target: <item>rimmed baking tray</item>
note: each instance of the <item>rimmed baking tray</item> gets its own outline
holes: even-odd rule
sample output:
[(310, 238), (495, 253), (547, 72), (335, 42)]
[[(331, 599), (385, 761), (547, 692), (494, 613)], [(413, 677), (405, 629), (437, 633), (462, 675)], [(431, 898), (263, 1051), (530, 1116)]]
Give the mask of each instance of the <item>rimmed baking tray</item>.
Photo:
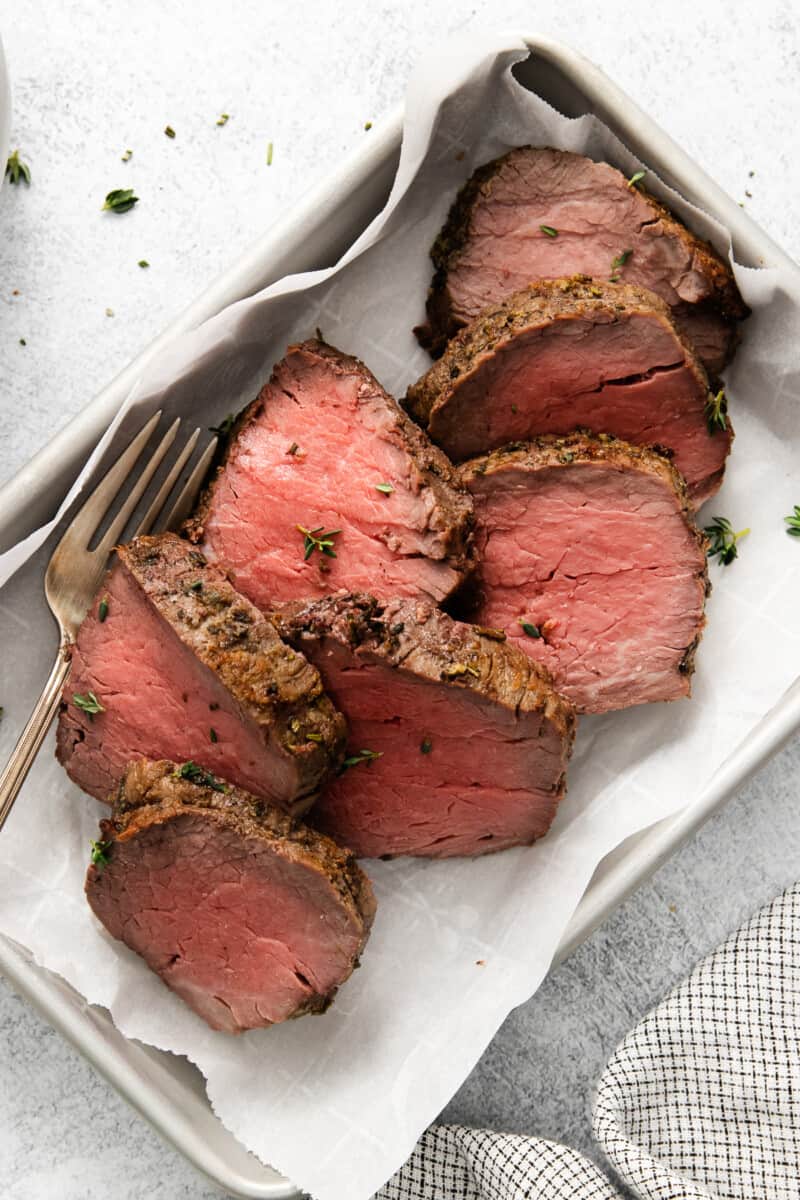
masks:
[[(0, 491), (0, 551), (50, 518), (146, 363), (171, 337), (195, 327), (229, 304), (288, 274), (331, 265), (380, 210), (390, 191), (400, 152), (402, 112), (398, 111), (377, 125), (370, 138), (328, 181), (313, 190), (222, 276)], [(286, 1200), (301, 1196), (291, 1183), (250, 1155), (213, 1115), (199, 1071), (185, 1060), (127, 1040), (116, 1030), (107, 1011), (93, 1007), (60, 978), (36, 966), (23, 949), (0, 936), (0, 971), (109, 1081), (166, 1138), (208, 1177), (235, 1197)], [(791, 271), (800, 304), (800, 268), (649, 118), (590, 61), (564, 45), (534, 34), (522, 37), (532, 56), (513, 69), (520, 82), (566, 115), (595, 114), (668, 184), (731, 230), (736, 260), (748, 267), (778, 266)], [(601, 862), (561, 942), (555, 961), (561, 961), (758, 769), (800, 726), (800, 684), (799, 680), (740, 745), (704, 790), (685, 810), (631, 837)]]

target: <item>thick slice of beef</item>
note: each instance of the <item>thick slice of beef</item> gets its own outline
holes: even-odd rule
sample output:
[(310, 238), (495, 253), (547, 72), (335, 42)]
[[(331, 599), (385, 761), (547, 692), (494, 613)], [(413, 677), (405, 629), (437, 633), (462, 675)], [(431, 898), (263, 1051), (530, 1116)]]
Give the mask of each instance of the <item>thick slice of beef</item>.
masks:
[(609, 433), (639, 445), (657, 445), (671, 450), (675, 467), (684, 475), (695, 507), (719, 489), (732, 438), (729, 422), (723, 430), (707, 420), (710, 385), (705, 370), (672, 321), (668, 306), (650, 291), (629, 285), (595, 282), (581, 276), (537, 283), (476, 318), (451, 341), (441, 359), (408, 391), (407, 408), (451, 458), (460, 460), (495, 449), (509, 442), (549, 434), (564, 434), (583, 428)]
[(684, 482), (666, 459), (655, 452), (601, 435), (574, 434), (564, 438), (548, 437), (513, 445), (463, 465), (462, 472), (476, 502), (478, 544), (482, 554), (475, 619), (503, 628), (514, 643), (551, 671), (556, 685), (583, 712), (599, 712), (689, 695), (695, 650), (704, 625), (704, 602), (707, 590), (706, 542), (693, 520)]
[[(345, 739), (345, 722), (325, 695), (317, 670), (279, 638), (274, 628), (252, 604), (236, 592), (220, 567), (208, 564), (201, 552), (174, 534), (138, 538), (117, 550), (117, 557), (81, 627), (72, 654), (72, 669), (63, 693), (57, 740), (57, 755), (74, 781), (92, 795), (107, 800), (128, 761), (144, 756), (194, 760), (206, 768), (290, 810), (307, 806), (331, 768), (339, 763)], [(93, 713), (93, 696), (102, 710)]]
[(604, 280), (615, 279), (649, 288), (668, 303), (690, 337), (694, 319), (685, 320), (687, 312), (702, 314), (698, 350), (710, 374), (720, 371), (737, 341), (733, 323), (748, 315), (729, 266), (709, 244), (699, 239), (641, 187), (629, 186), (623, 174), (608, 164), (565, 151), (527, 146), (517, 148), (478, 169), (460, 192), (431, 253), (436, 270), (427, 303), (429, 325), (417, 332), (421, 342), (438, 355), (450, 336), (484, 310), (540, 278), (560, 278), (579, 273)]
[(381, 603), (366, 595), (344, 595), (300, 606), (284, 618), (282, 629), (318, 667), (327, 688), (349, 718), (350, 742), (344, 770), (330, 785), (314, 811), (313, 823), (360, 855), (373, 857), (406, 854), (439, 857), (480, 854), (534, 841), (547, 832), (565, 788), (565, 773), (576, 725), (572, 707), (554, 691), (547, 673), (506, 642), (503, 633), (458, 623), (428, 603), (398, 600)]
[(351, 854), (267, 803), (206, 773), (170, 762), (141, 760), (128, 765), (114, 800), (111, 820), (102, 821), (100, 839), (84, 884), (89, 905), (109, 933), (143, 957), (149, 967), (214, 1029), (234, 1033), (325, 1010), (359, 961), (376, 907), (370, 884)]
[(263, 608), (292, 600), (318, 597), (339, 589), (368, 589), (381, 596), (424, 597), (439, 603), (459, 585), (472, 563), (472, 504), (448, 460), (381, 387), (364, 365), (317, 340), (290, 347), (263, 390), (238, 421), (224, 460), (188, 528), (210, 558), (224, 560), (238, 589)]

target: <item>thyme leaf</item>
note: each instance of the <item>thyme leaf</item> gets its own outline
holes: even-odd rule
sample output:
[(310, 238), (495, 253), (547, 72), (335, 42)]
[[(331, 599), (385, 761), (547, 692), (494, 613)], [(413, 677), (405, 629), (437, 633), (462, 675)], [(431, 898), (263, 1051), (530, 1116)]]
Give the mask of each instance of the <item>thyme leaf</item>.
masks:
[(635, 188), (638, 183), (645, 177), (646, 171), (641, 170), (634, 173), (627, 182), (627, 187), (631, 189)]
[(109, 609), (109, 599), (107, 595), (101, 599), (98, 608), (98, 619), (100, 623), (103, 623), (107, 617)]
[(216, 122), (216, 126), (223, 126), (227, 123), (231, 116), (227, 113), (222, 113)]
[(530, 638), (537, 639), (542, 636), (539, 627), (529, 622), (520, 619), (519, 623), (524, 633)]
[(266, 165), (271, 167), (273, 160), (273, 143), (274, 142), (270, 141), (267, 146), (266, 159)]
[(551, 238), (558, 238), (558, 231), (553, 227), (543, 224), (538, 227), (542, 233)]
[(383, 482), (375, 485), (375, 489), (387, 496), (392, 494), (395, 490), (392, 484), (387, 482)]
[(723, 431), (727, 430), (727, 415), (728, 409), (725, 389), (721, 388), (715, 395), (709, 394), (704, 410), (708, 431), (711, 436), (719, 429)]
[(149, 268), (150, 264), (147, 260), (142, 259), (138, 261), (138, 266), (141, 268)]
[(355, 766), (365, 763), (369, 765), (375, 760), (383, 756), (383, 752), (375, 752), (368, 749), (363, 749), (345, 759), (340, 770), (344, 771)]
[(217, 743), (219, 739), (216, 730), (212, 727), (210, 727), (209, 732), (210, 743)]
[(133, 151), (130, 149), (126, 149), (121, 157), (121, 162), (127, 162), (131, 159), (133, 155)]
[(711, 525), (703, 529), (709, 540), (708, 557), (712, 559), (716, 557), (719, 563), (724, 566), (730, 565), (738, 555), (738, 542), (750, 532), (749, 527), (735, 533), (728, 518), (714, 517)]
[(421, 742), (420, 749), (421, 754), (429, 754), (432, 749), (432, 743), (430, 739), (426, 738)]
[(337, 557), (334, 547), (333, 538), (343, 531), (339, 529), (325, 531), (323, 525), (310, 530), (298, 524), (295, 528), (304, 536), (304, 561), (308, 561), (311, 557), (315, 550), (328, 557)]
[(785, 517), (784, 520), (787, 524), (786, 532), (789, 536), (796, 537), (800, 537), (800, 505), (795, 505), (793, 514)]
[(169, 138), (173, 140), (176, 136), (175, 130), (169, 125), (167, 125), (164, 130), (164, 134)]
[(133, 189), (114, 189), (107, 194), (103, 205), (101, 211), (109, 210), (117, 214), (121, 214), (131, 210), (140, 199), (134, 195)]
[(20, 152), (18, 148), (8, 156), (5, 172), (9, 179), (10, 184), (16, 185), (22, 180), (28, 185), (30, 185), (31, 179), (31, 173), (28, 165), (19, 158)]
[(101, 871), (109, 862), (108, 852), (111, 846), (111, 842), (90, 840), (91, 858), (91, 863)]
[(75, 705), (87, 714), (91, 720), (94, 715), (106, 711), (104, 707), (93, 691), (88, 691), (86, 695), (77, 694), (73, 694), (73, 701)]
[(225, 437), (229, 436), (232, 427), (236, 419), (236, 415), (231, 413), (220, 422), (219, 426), (209, 427), (209, 431), (220, 437)]
[(611, 266), (611, 272), (610, 281), (615, 282), (619, 281), (619, 276), (616, 272), (624, 267), (632, 255), (634, 251), (630, 248), (624, 250), (613, 259)]
[(199, 786), (206, 786), (218, 792), (229, 793), (231, 789), (229, 785), (218, 780), (209, 772), (190, 759), (181, 765), (172, 775), (176, 778), (182, 778)]

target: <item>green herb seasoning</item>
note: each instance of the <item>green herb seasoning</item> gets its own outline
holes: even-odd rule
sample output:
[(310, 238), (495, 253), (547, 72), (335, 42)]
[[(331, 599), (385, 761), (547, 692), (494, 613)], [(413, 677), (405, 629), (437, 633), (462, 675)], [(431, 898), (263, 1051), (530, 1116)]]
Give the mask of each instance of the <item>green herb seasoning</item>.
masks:
[(30, 186), (31, 178), (31, 173), (28, 165), (19, 158), (20, 152), (18, 149), (8, 156), (5, 173), (9, 180), (10, 184), (17, 185), (21, 180)]
[(169, 138), (173, 140), (176, 136), (175, 130), (169, 125), (167, 125), (164, 130), (164, 134)]
[(24, 338), (20, 338), (18, 343), (22, 346), (26, 346), (27, 344), (26, 339)]
[(91, 720), (94, 715), (106, 711), (104, 707), (98, 699), (93, 691), (88, 691), (86, 695), (77, 694), (73, 694), (73, 701), (75, 705), (87, 714)]
[(548, 237), (553, 238), (558, 238), (558, 231), (553, 227), (543, 224), (539, 226), (540, 231)]
[(290, 446), (287, 448), (286, 453), (291, 456), (295, 456), (299, 449), (298, 443), (292, 442)]
[(149, 268), (150, 264), (147, 260), (141, 259), (143, 260), (139, 260), (137, 265), (142, 269)]
[(209, 772), (191, 760), (183, 764), (173, 773), (174, 777), (185, 779), (200, 786), (207, 786), (218, 792), (227, 793), (231, 790), (230, 786), (218, 780)]
[(91, 859), (91, 863), (101, 870), (107, 865), (109, 861), (108, 852), (111, 846), (111, 842), (90, 840)]
[(121, 157), (121, 162), (127, 162), (131, 159), (133, 155), (133, 151), (127, 148)]
[(630, 190), (634, 188), (644, 179), (646, 172), (641, 170), (634, 173), (627, 182), (627, 186)]
[(520, 619), (519, 623), (524, 633), (529, 637), (535, 639), (541, 638), (541, 632), (538, 626), (529, 622)]
[(721, 388), (715, 395), (709, 394), (704, 410), (708, 431), (711, 436), (718, 430), (726, 431), (727, 427), (727, 414), (728, 410), (725, 389)]
[(367, 121), (364, 125), (364, 129), (365, 131), (369, 131), (372, 127), (372, 123), (371, 121)]
[(425, 738), (421, 743), (420, 748), (420, 752), (423, 754), (430, 754), (432, 749), (432, 743), (429, 738)]
[(116, 189), (109, 192), (106, 197), (103, 205), (101, 211), (107, 210), (119, 214), (127, 212), (131, 209), (139, 202), (139, 198), (134, 195), (133, 189)]
[(216, 731), (213, 727), (210, 727), (209, 732), (210, 743), (217, 743), (219, 739), (218, 740), (218, 735)]
[(273, 161), (273, 143), (274, 142), (270, 141), (267, 146), (266, 161), (266, 165), (271, 166)]
[(786, 532), (789, 536), (800, 537), (800, 505), (795, 504), (793, 514), (785, 517), (784, 520), (788, 527)]
[(230, 118), (229, 113), (222, 113), (216, 122), (217, 126), (223, 126), (227, 123)]
[(346, 758), (342, 765), (342, 771), (352, 768), (363, 763), (369, 764), (383, 756), (383, 752), (377, 752), (367, 749), (363, 749)]
[(337, 557), (334, 547), (333, 538), (341, 533), (341, 529), (325, 531), (322, 526), (310, 530), (298, 524), (295, 528), (304, 536), (304, 561), (308, 561), (316, 549), (325, 556), (333, 558)]
[(392, 494), (395, 490), (392, 484), (387, 482), (380, 483), (375, 485), (375, 489), (387, 496)]
[(188, 585), (187, 590), (191, 592), (197, 593), (203, 590), (203, 580), (197, 580)]
[(109, 609), (109, 599), (107, 595), (101, 599), (98, 608), (98, 617), (100, 624), (106, 621)]
[(738, 542), (751, 531), (748, 527), (736, 533), (727, 518), (715, 517), (710, 526), (705, 527), (704, 531), (709, 539), (708, 557), (712, 559), (716, 557), (719, 563), (724, 566), (730, 565), (738, 555)]
[(623, 269), (633, 253), (633, 249), (629, 248), (624, 250), (612, 261), (611, 268), (611, 273), (610, 280), (615, 283), (620, 279), (616, 271)]

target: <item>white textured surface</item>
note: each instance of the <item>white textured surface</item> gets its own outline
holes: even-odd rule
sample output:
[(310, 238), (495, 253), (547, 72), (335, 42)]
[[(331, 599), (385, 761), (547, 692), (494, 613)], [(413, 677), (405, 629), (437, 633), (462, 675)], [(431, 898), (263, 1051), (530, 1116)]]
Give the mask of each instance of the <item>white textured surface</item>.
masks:
[[(800, 254), (797, 171), (791, 157), (798, 81), (798, 20), (790, 3), (762, 3), (757, 20), (747, 7), (678, 2), (662, 12), (612, 1), (594, 10), (578, 3), (425, 5), (277, 4), (243, 0), (222, 7), (209, 1), (113, 7), (82, 2), (29, 3), (2, 29), (15, 93), (11, 138), (31, 164), (34, 186), (0, 191), (0, 292), (4, 372), (0, 376), (0, 479), (11, 473), (296, 196), (367, 132), (362, 128), (400, 97), (411, 62), (439, 36), (467, 25), (531, 27), (572, 42), (602, 65), (793, 253)], [(626, 906), (508, 1022), (449, 1110), (450, 1116), (586, 1143), (589, 1091), (603, 1059), (634, 1020), (746, 913), (795, 877), (800, 830), (793, 776), (800, 757), (796, 748), (775, 760), (752, 786)], [(0, 996), (0, 1194), (19, 1200), (43, 1197), (198, 1197), (218, 1195), (157, 1139), (70, 1050), (6, 990)], [(117, 218), (97, 211), (107, 190), (130, 184), (142, 198), (135, 212)], [(232, 114), (224, 129), (214, 125), (221, 110)], [(264, 163), (269, 140), (275, 144), (273, 166)], [(118, 161), (126, 146), (135, 152), (129, 164)], [(167, 122), (177, 130), (173, 141), (162, 134)]]

